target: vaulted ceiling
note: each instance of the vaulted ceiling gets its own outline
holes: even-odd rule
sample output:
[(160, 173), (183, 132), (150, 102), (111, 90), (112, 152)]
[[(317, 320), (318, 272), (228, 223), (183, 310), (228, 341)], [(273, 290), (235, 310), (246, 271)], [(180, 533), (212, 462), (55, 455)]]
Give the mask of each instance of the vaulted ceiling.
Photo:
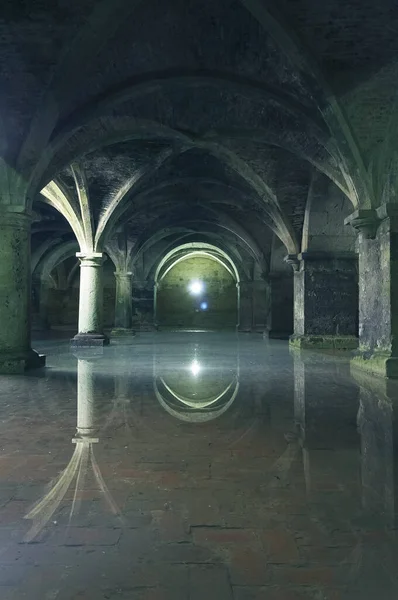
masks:
[[(71, 209), (86, 236), (82, 194), (90, 213), (93, 243), (105, 243), (121, 225), (128, 225), (129, 235), (141, 244), (159, 231), (186, 227), (187, 232), (214, 229), (222, 240), (226, 231), (252, 245), (254, 252), (269, 253), (273, 232), (281, 239), (288, 253), (299, 251), (308, 190), (314, 170), (322, 173), (350, 199), (353, 206), (369, 207), (379, 203), (395, 153), (398, 6), (395, 0), (321, 0), (144, 0), (33, 0), (25, 3), (6, 0), (2, 5), (0, 60), (1, 83), (0, 112), (2, 170), (13, 168), (25, 181), (27, 197), (44, 223), (60, 230), (62, 218), (38, 201), (43, 199), (69, 218)], [(48, 185), (57, 186), (58, 199), (39, 192)]]

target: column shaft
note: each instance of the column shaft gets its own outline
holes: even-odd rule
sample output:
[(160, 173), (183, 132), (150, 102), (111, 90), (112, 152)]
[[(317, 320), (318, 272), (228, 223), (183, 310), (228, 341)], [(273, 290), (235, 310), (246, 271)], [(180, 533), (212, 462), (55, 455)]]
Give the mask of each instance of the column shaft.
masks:
[(239, 290), (240, 294), (239, 299), (239, 331), (244, 332), (251, 332), (253, 328), (253, 283), (250, 281), (241, 281), (239, 285)]
[(132, 325), (132, 272), (123, 272), (117, 271), (114, 273), (116, 285), (115, 304), (115, 327), (112, 333), (116, 335), (119, 334), (133, 334)]
[(271, 273), (269, 276), (270, 283), (271, 305), (270, 309), (271, 315), (270, 321), (271, 328), (269, 334), (269, 338), (282, 339), (288, 339), (293, 332), (293, 274), (283, 273)]
[(359, 253), (359, 351), (352, 364), (365, 370), (384, 376), (398, 378), (398, 206), (389, 204), (380, 207), (377, 211), (377, 217), (380, 223), (374, 237), (366, 235), (365, 231), (360, 232), (358, 241)]
[(357, 256), (350, 253), (314, 253), (299, 254), (300, 263), (298, 270), (294, 274), (294, 333), (290, 339), (290, 343), (299, 347), (348, 349), (357, 348), (358, 296), (357, 271)]
[(1, 322), (0, 335), (0, 373), (22, 373), (26, 368), (43, 366), (45, 362), (44, 356), (38, 356), (30, 347), (30, 313), (31, 293), (30, 270), (30, 218), (26, 214), (9, 211), (5, 211), (1, 213), (0, 238), (0, 318)]
[(92, 253), (88, 254), (76, 253), (81, 262), (80, 267), (79, 313), (79, 318), (78, 325), (79, 331), (72, 341), (74, 345), (101, 345), (109, 343), (109, 339), (103, 334), (103, 286), (102, 275), (103, 253)]

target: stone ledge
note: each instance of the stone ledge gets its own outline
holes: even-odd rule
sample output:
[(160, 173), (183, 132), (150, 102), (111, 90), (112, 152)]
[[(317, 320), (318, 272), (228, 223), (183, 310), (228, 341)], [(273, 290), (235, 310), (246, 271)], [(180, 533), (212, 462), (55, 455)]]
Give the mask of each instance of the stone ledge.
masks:
[(351, 361), (350, 365), (352, 369), (359, 369), (366, 372), (383, 377), (397, 379), (398, 377), (398, 357), (392, 357), (386, 353), (375, 353), (368, 357), (365, 352), (363, 353), (359, 352)]
[(292, 335), (289, 339), (289, 344), (294, 347), (304, 349), (324, 349), (347, 350), (356, 349), (358, 346), (358, 339), (354, 336), (320, 335)]

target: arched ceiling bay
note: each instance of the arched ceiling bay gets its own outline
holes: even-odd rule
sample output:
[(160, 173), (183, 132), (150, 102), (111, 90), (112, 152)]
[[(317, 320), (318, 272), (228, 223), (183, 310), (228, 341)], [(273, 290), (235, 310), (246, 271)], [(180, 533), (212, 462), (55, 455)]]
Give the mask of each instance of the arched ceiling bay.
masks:
[[(389, 121), (393, 99), (385, 84), (376, 88), (371, 82), (393, 67), (398, 49), (394, 28), (398, 21), (398, 11), (393, 0), (382, 0), (377, 7), (369, 0), (347, 4), (339, 0), (327, 0), (320, 4), (310, 0), (170, 0), (117, 0), (56, 2), (32, 0), (29, 7), (7, 0), (4, 4), (4, 22), (9, 27), (2, 57), (5, 74), (0, 102), (4, 162), (22, 173), (29, 185), (30, 199), (36, 202), (40, 190), (49, 184), (52, 190), (45, 198), (69, 220), (81, 246), (87, 249), (102, 248), (122, 223), (127, 222), (132, 233), (135, 226), (138, 238), (158, 225), (180, 227), (185, 223), (216, 221), (255, 239), (261, 251), (268, 247), (274, 231), (290, 254), (299, 251), (305, 205), (312, 171), (318, 170), (348, 196), (354, 207), (371, 205), (379, 201), (373, 181), (383, 181), (380, 173), (373, 177), (374, 163), (382, 170), (390, 159), (374, 160), (374, 155), (383, 142), (382, 130)], [(377, 125), (374, 130), (357, 89), (370, 89), (373, 106), (379, 102)], [(360, 106), (362, 119), (357, 118), (355, 107)], [(190, 219), (181, 216), (190, 211)]]

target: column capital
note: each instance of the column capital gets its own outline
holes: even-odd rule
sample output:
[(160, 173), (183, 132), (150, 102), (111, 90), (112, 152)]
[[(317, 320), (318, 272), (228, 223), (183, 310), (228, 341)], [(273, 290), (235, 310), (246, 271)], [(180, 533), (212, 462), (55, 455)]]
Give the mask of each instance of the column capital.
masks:
[(79, 252), (75, 254), (80, 261), (80, 267), (98, 267), (102, 266), (105, 258), (103, 253), (99, 252)]
[(0, 221), (2, 226), (13, 227), (20, 229), (24, 229), (28, 230), (32, 222), (32, 214), (21, 208), (23, 207), (4, 205), (0, 204)]
[(300, 262), (299, 258), (297, 254), (288, 254), (284, 259), (285, 262), (292, 267), (295, 272), (299, 272)]
[(365, 239), (375, 239), (377, 229), (380, 222), (380, 219), (376, 210), (377, 209), (359, 209), (355, 210), (352, 214), (345, 218), (344, 223), (346, 225), (350, 225), (357, 231), (361, 233)]

